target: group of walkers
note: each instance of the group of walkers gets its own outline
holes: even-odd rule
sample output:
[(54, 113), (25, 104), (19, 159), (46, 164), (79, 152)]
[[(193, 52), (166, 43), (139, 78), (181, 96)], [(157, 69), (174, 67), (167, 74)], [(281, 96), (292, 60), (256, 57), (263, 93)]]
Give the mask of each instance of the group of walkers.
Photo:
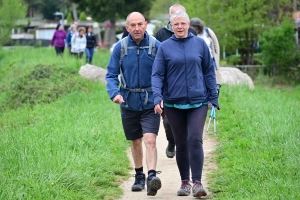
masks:
[[(201, 182), (204, 160), (203, 145), (203, 131), (209, 104), (219, 109), (215, 69), (219, 66), (219, 45), (216, 37), (212, 30), (204, 27), (204, 23), (198, 17), (190, 20), (183, 5), (175, 4), (169, 8), (169, 23), (163, 28), (158, 31), (155, 38), (146, 33), (147, 23), (143, 15), (138, 12), (133, 12), (128, 15), (126, 21), (126, 28), (128, 35), (116, 44), (114, 48), (108, 64), (106, 77), (108, 94), (113, 102), (120, 105), (122, 123), (126, 139), (131, 141), (131, 149), (134, 162), (135, 173), (135, 181), (130, 190), (135, 191), (142, 191), (147, 185), (147, 195), (154, 196), (163, 185), (156, 170), (157, 156), (156, 140), (160, 124), (160, 116), (162, 116), (168, 143), (166, 150), (166, 156), (172, 159), (175, 155), (181, 179), (181, 186), (177, 192), (177, 196), (189, 196), (191, 189), (194, 197), (206, 196), (207, 193)], [(147, 178), (143, 166), (143, 142), (146, 148)]]
[(78, 29), (78, 25), (77, 21), (74, 21), (70, 26), (68, 35), (65, 31), (63, 25), (59, 24), (57, 26), (51, 41), (50, 46), (54, 46), (55, 48), (56, 53), (58, 56), (62, 56), (64, 52), (65, 46), (67, 46), (70, 54), (80, 59), (82, 59), (84, 52), (86, 56), (86, 62), (90, 64), (92, 64), (93, 57), (95, 47), (96, 49), (98, 48), (98, 44), (96, 36), (93, 32), (93, 30), (92, 26), (89, 26), (85, 28), (83, 27), (79, 27)]

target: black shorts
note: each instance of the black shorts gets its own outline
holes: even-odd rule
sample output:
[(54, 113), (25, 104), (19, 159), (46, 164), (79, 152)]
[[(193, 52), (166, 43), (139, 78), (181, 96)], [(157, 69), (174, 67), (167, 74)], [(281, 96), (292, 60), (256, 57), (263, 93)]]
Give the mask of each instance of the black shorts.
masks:
[(153, 133), (157, 135), (159, 130), (160, 122), (160, 115), (154, 113), (154, 109), (145, 110), (141, 111), (134, 111), (126, 109), (122, 107), (121, 108), (121, 115), (123, 127), (125, 134), (127, 140), (135, 140), (143, 137), (143, 134), (148, 133)]

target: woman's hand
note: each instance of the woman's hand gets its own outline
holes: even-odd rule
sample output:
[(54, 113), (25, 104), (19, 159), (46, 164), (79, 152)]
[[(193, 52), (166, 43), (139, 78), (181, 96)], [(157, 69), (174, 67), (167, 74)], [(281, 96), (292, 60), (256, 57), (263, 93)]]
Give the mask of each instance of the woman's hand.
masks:
[(154, 112), (157, 114), (161, 114), (163, 111), (163, 101), (161, 101), (160, 104), (156, 104), (154, 108)]

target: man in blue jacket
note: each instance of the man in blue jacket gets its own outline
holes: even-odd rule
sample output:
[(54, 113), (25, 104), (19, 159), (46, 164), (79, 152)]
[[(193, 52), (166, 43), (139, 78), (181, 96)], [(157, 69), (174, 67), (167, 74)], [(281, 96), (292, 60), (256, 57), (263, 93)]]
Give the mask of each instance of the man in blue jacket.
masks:
[[(157, 159), (156, 138), (158, 133), (160, 121), (160, 116), (154, 113), (154, 100), (151, 85), (151, 81), (152, 65), (154, 61), (153, 51), (159, 48), (160, 42), (154, 39), (154, 48), (149, 52), (150, 41), (153, 41), (146, 31), (147, 23), (143, 15), (137, 12), (130, 13), (126, 20), (126, 28), (129, 33), (128, 37), (121, 40), (115, 46), (108, 64), (106, 77), (107, 83), (107, 90), (111, 100), (115, 103), (120, 104), (121, 110), (121, 115), (124, 132), (127, 140), (131, 140), (131, 148), (136, 172), (135, 177), (135, 182), (132, 187), (132, 191), (140, 191), (144, 189), (145, 181), (145, 175), (143, 172), (143, 160), (142, 137), (146, 147), (146, 157), (148, 170), (147, 187), (147, 195), (154, 196), (161, 187), (161, 181), (156, 175), (156, 165)], [(118, 75), (121, 75), (121, 85), (119, 89)]]

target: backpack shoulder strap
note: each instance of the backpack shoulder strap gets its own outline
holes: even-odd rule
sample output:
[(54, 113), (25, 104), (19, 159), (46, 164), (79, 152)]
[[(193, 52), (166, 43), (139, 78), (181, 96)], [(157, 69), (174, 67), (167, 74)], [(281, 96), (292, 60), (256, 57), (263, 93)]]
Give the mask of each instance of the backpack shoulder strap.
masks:
[(149, 44), (148, 55), (152, 55), (154, 58), (156, 55), (156, 45), (155, 47), (156, 42), (156, 38), (150, 35), (149, 36)]
[(125, 55), (127, 55), (128, 40), (128, 36), (125, 37), (120, 41), (121, 45), (121, 49), (119, 63), (120, 72), (120, 76), (122, 83), (123, 87), (126, 88), (126, 84), (125, 79), (123, 75), (122, 66), (122, 61)]
[(206, 26), (205, 30), (208, 36), (211, 38), (209, 31), (209, 30)]

